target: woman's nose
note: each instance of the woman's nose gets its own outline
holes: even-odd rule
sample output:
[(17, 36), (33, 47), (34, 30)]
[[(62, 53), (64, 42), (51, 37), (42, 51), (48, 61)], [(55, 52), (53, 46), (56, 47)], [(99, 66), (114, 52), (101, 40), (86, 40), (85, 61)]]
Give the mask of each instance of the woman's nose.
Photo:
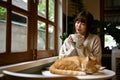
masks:
[(78, 28), (82, 27), (81, 26), (81, 23), (78, 23)]
[(81, 22), (80, 23), (79, 21), (78, 26), (81, 26)]

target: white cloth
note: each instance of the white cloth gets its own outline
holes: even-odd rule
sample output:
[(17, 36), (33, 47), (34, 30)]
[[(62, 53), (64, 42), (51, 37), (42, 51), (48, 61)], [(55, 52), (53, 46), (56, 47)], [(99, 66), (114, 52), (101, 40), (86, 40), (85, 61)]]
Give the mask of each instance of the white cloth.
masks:
[(81, 56), (93, 56), (97, 58), (98, 62), (102, 63), (101, 62), (101, 52), (102, 54), (101, 46), (101, 42), (99, 36), (94, 34), (89, 34), (87, 38), (82, 42), (83, 43), (78, 46), (76, 44), (82, 43), (80, 41), (75, 43), (76, 42), (74, 42), (71, 40), (67, 38), (65, 40), (62, 46), (61, 47), (60, 51), (59, 52), (59, 58), (62, 58), (68, 56), (72, 56), (76, 55)]

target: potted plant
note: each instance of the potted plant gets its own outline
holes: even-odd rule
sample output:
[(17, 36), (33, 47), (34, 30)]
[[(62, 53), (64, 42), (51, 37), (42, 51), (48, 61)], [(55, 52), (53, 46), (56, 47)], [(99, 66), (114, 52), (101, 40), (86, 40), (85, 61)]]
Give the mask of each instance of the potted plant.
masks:
[(62, 33), (62, 35), (60, 37), (60, 38), (62, 41), (63, 43), (64, 41), (67, 37), (68, 36), (66, 32)]

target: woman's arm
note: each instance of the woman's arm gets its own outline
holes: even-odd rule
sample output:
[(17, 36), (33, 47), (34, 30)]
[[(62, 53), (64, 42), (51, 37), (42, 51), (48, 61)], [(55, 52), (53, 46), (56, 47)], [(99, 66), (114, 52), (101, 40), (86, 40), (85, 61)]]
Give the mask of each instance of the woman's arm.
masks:
[(60, 51), (59, 52), (59, 58), (63, 58), (63, 57), (75, 55), (76, 51), (75, 53), (75, 46), (71, 39), (67, 38), (66, 38), (62, 46), (61, 47)]
[[(93, 48), (92, 52), (93, 54), (97, 59), (97, 61), (101, 64), (102, 51), (101, 41), (99, 37), (100, 36), (96, 36), (94, 40), (93, 39), (93, 43), (92, 50)], [(91, 43), (91, 45), (92, 45), (92, 44)]]

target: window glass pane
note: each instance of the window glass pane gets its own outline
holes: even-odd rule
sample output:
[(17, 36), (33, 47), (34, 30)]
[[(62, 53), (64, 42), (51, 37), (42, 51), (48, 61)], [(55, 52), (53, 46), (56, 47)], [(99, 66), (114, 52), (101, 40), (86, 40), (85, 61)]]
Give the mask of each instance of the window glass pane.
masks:
[(3, 52), (7, 51), (6, 50), (6, 8), (0, 6), (0, 53)]
[(16, 6), (25, 10), (28, 10), (27, 5), (27, 0), (12, 0), (12, 4)]
[(54, 9), (55, 11), (54, 4), (54, 0), (49, 0), (49, 19), (50, 21), (54, 21)]
[[(111, 50), (112, 48), (117, 46), (117, 42), (115, 40), (113, 36), (106, 34), (105, 34), (104, 38), (105, 46), (103, 47), (109, 47)], [(119, 24), (118, 26), (115, 27), (119, 29), (120, 29), (120, 28)], [(106, 30), (106, 29), (105, 28), (105, 30)]]
[(12, 50), (11, 48), (12, 52), (26, 51), (27, 51), (27, 28), (26, 17), (13, 13), (12, 14)]
[(103, 47), (109, 47), (109, 49), (111, 49), (116, 46), (116, 42), (111, 35), (105, 35), (104, 38), (105, 46)]
[(43, 17), (46, 18), (46, 0), (39, 0), (38, 7), (38, 15)]
[(40, 50), (45, 50), (45, 45), (46, 37), (45, 39), (46, 33), (45, 35), (46, 32), (45, 27), (45, 23), (38, 21), (38, 29), (37, 42), (37, 49)]
[(49, 42), (48, 48), (50, 49), (54, 49), (54, 26), (50, 25), (49, 24), (48, 32), (49, 30), (48, 34), (49, 32), (48, 37), (48, 44)]

